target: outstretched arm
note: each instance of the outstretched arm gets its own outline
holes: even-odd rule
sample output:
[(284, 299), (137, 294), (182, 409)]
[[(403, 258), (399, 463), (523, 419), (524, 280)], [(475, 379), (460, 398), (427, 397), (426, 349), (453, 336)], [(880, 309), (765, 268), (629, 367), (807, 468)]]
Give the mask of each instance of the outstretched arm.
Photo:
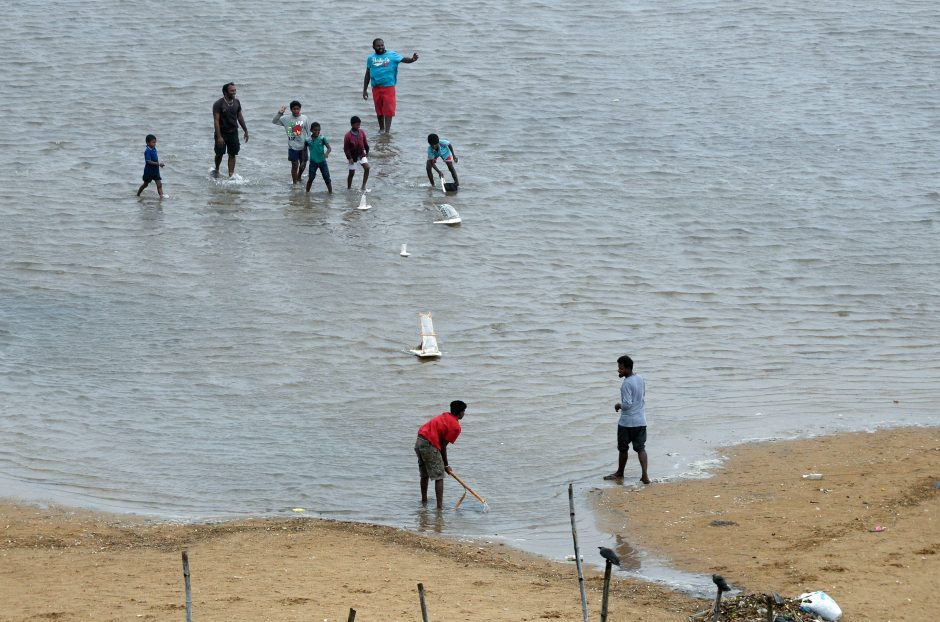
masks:
[(282, 105), (279, 110), (272, 119), (272, 123), (276, 125), (281, 125), (281, 118), (286, 110), (286, 106)]
[(412, 53), (414, 54), (410, 57), (411, 58), (407, 57), (402, 58), (401, 62), (408, 64), (412, 63), (418, 60), (419, 57), (417, 53)]

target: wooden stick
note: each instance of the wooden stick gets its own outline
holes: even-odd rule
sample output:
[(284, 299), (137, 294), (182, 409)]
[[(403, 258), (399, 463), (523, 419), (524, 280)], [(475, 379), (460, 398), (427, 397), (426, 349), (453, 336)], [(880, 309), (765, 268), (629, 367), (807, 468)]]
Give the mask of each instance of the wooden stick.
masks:
[(192, 609), (191, 586), (190, 571), (187, 551), (182, 551), (182, 557), (183, 571), (185, 587), (186, 622), (192, 622)]
[(356, 611), (354, 608), (350, 608), (349, 614), (347, 622), (354, 622), (356, 617)]
[(423, 583), (418, 583), (418, 590), (423, 622), (429, 622), (427, 608), (425, 600), (425, 596)]
[(483, 504), (486, 504), (486, 500), (470, 487), (462, 480), (451, 470), (449, 474), (465, 488), (469, 492), (479, 501)]
[(588, 622), (588, 613), (586, 597), (584, 580), (576, 530), (575, 513), (573, 497), (573, 484), (569, 483), (568, 491), (570, 512), (571, 525), (579, 584), (582, 608), (583, 618), (584, 622)]
[(601, 616), (600, 617), (601, 622), (606, 622), (608, 613), (608, 601), (612, 567), (612, 563), (610, 560), (606, 560), (605, 574), (604, 578), (602, 602)]

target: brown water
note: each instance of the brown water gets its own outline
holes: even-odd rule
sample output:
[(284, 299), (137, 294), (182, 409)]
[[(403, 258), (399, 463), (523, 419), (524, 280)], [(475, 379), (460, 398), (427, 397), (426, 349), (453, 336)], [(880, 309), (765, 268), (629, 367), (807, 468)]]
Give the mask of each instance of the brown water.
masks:
[[(0, 494), (173, 518), (278, 514), (303, 506), (311, 514), (495, 539), (560, 558), (570, 551), (566, 482), (576, 482), (584, 550), (612, 540), (595, 529), (583, 499), (615, 461), (616, 357), (629, 352), (648, 383), (651, 475), (656, 479), (695, 475), (714, 462), (716, 447), (745, 440), (940, 422), (940, 285), (937, 98), (940, 9), (932, 2), (779, 2), (770, 7), (727, 2), (507, 3), (474, 0), (435, 8), (376, 5), (258, 5), (242, 2), (150, 4), (16, 2), (0, 31)], [(362, 116), (373, 141), (372, 211), (358, 212), (359, 194), (344, 191), (342, 160), (330, 162), (338, 193), (328, 198), (318, 180), (311, 195), (290, 188), (283, 132), (269, 122), (277, 107), (296, 97), (339, 148), (350, 114)], [(455, 471), (488, 498), (488, 514), (469, 501), (440, 521), (419, 511), (412, 441), (418, 426), (456, 397), (470, 404), (463, 435), (450, 454)], [(420, 61), (400, 68), (399, 109), (391, 139), (377, 139), (370, 104), (359, 98), (364, 62), (374, 36), (401, 53), (420, 52)], [(211, 181), (211, 106), (228, 80), (236, 81), (251, 134), (232, 182)], [(460, 154), (461, 192), (449, 198), (428, 187), (424, 172), (425, 136), (431, 131), (452, 140)], [(157, 134), (168, 200), (135, 199), (146, 133)], [(422, 364), (404, 350), (417, 342), (417, 311), (432, 310), (444, 357)], [(447, 201), (464, 217), (460, 227), (434, 226), (437, 205)]]

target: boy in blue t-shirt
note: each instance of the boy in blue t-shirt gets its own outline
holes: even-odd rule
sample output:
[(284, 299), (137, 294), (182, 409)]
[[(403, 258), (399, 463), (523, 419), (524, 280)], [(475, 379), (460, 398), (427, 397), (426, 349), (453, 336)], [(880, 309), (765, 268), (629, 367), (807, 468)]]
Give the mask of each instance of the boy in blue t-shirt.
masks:
[(309, 153), (309, 170), (306, 191), (309, 192), (317, 171), (319, 170), (326, 185), (329, 194), (332, 194), (331, 178), (326, 160), (331, 151), (331, 146), (327, 137), (320, 135), (321, 125), (317, 122), (310, 124), (310, 137), (306, 142)]
[(454, 164), (458, 161), (457, 155), (453, 146), (448, 140), (441, 138), (436, 134), (433, 133), (428, 135), (428, 143), (426, 171), (432, 188), (435, 184), (432, 173), (432, 169), (437, 172), (443, 178), (443, 172), (437, 167), (436, 162), (438, 158), (442, 158), (452, 175), (455, 187), (460, 185)]
[(137, 192), (137, 196), (140, 196), (144, 189), (148, 186), (151, 181), (155, 181), (160, 199), (164, 198), (162, 187), (162, 180), (160, 170), (165, 164), (159, 161), (156, 145), (156, 137), (150, 134), (145, 137), (147, 147), (144, 154), (145, 158), (145, 166), (142, 179), (144, 180)]

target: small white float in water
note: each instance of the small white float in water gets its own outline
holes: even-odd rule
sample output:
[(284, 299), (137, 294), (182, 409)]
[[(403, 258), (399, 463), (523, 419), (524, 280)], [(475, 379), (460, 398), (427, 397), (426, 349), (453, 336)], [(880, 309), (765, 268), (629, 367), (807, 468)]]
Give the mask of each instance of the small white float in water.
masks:
[(367, 198), (365, 193), (362, 193), (360, 201), (358, 207), (359, 210), (367, 210), (373, 207), (367, 203)]
[(455, 208), (449, 204), (438, 205), (438, 209), (441, 215), (441, 219), (434, 221), (434, 224), (458, 224), (462, 222), (462, 220), (459, 214)]
[(401, 245), (400, 256), (405, 257), (411, 256), (410, 255), (410, 254), (407, 250), (407, 245), (403, 243), (404, 244)]
[(442, 354), (438, 346), (431, 316), (431, 311), (427, 312), (419, 312), (421, 343), (413, 349), (408, 351), (420, 358), (440, 358)]

